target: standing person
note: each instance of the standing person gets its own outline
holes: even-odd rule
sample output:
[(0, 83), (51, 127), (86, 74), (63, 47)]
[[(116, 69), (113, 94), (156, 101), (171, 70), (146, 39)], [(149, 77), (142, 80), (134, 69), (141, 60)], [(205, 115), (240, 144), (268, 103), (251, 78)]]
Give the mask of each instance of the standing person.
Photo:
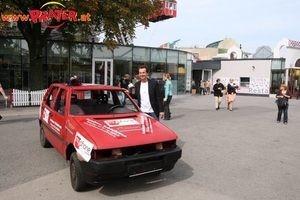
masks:
[(139, 75), (137, 73), (134, 77), (134, 80), (132, 81), (133, 85), (137, 82), (139, 81)]
[[(130, 83), (129, 78), (130, 78), (129, 74), (125, 74), (123, 78), (121, 78), (118, 84), (119, 87), (122, 88), (126, 89), (127, 90)], [(126, 104), (126, 96), (124, 92), (121, 92), (122, 97), (121, 101), (121, 105), (124, 107)]]
[(130, 94), (132, 97), (138, 100), (138, 104), (142, 112), (143, 112), (156, 119), (157, 120), (164, 117), (164, 111), (162, 99), (160, 95), (159, 86), (157, 81), (155, 80), (148, 79), (148, 72), (146, 67), (145, 66), (141, 66), (140, 68), (139, 66), (139, 73), (140, 81), (138, 81), (135, 85), (136, 90), (135, 94)]
[[(133, 93), (134, 95), (135, 91), (135, 85), (137, 81), (138, 83), (139, 79), (139, 75), (135, 75), (133, 80), (132, 83), (132, 87), (129, 88), (131, 88), (131, 93)], [(128, 85), (130, 86), (130, 84)]]
[(283, 98), (281, 99), (285, 98), (286, 100), (286, 104), (282, 107), (278, 105), (278, 106), (277, 123), (280, 123), (282, 116), (282, 111), (284, 116), (283, 118), (283, 121), (286, 126), (288, 122), (288, 108), (289, 106), (288, 99), (292, 98), (290, 93), (287, 89), (287, 86), (285, 84), (281, 84), (280, 91), (276, 94), (276, 98), (278, 99)]
[(205, 86), (205, 82), (202, 80), (200, 80), (200, 96), (203, 92), (203, 95), (205, 95), (205, 89), (204, 91)]
[(164, 100), (163, 98), (164, 104), (164, 120), (170, 120), (171, 116), (171, 114), (169, 106), (172, 99), (172, 92), (173, 86), (171, 80), (170, 82), (171, 78), (170, 74), (166, 74), (164, 75), (163, 76), (163, 80), (165, 81), (164, 90), (165, 88)]
[(219, 110), (220, 108), (221, 100), (222, 102), (223, 91), (225, 87), (224, 86), (220, 81), (219, 77), (216, 81), (216, 84), (214, 84), (213, 89), (214, 93), (215, 103), (216, 110)]
[(234, 83), (232, 78), (230, 78), (229, 81), (230, 81), (227, 86), (227, 100), (228, 104), (227, 109), (230, 109), (228, 110), (233, 111), (233, 107), (236, 97), (236, 88), (239, 86)]
[(299, 100), (299, 96), (300, 92), (299, 89), (300, 91), (300, 83), (299, 86), (298, 85), (295, 89), (295, 95), (297, 100)]
[[(5, 92), (2, 87), (1, 82), (0, 85), (0, 92), (3, 96), (6, 101), (8, 98), (6, 94), (5, 93)], [(1, 121), (2, 117), (0, 114), (0, 119)]]
[(211, 86), (210, 80), (207, 80), (205, 83), (206, 90), (206, 94), (210, 95), (208, 94), (210, 94), (210, 90)]

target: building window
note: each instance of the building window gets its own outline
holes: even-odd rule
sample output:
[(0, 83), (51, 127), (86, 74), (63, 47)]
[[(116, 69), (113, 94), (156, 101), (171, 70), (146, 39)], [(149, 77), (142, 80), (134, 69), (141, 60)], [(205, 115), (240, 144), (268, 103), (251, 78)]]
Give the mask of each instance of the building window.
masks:
[(236, 52), (232, 52), (230, 55), (230, 59), (237, 59), (237, 55)]
[(300, 67), (300, 59), (298, 59), (295, 64), (295, 67)]
[(249, 77), (241, 77), (240, 80), (240, 87), (249, 87), (250, 79)]

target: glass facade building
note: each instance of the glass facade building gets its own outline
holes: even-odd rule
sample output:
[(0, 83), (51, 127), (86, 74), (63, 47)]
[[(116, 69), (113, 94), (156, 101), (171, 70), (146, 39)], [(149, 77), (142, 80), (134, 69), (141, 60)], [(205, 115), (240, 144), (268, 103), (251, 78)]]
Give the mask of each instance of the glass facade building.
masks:
[[(183, 94), (191, 89), (189, 85), (191, 74), (191, 70), (193, 59), (192, 54), (187, 52), (173, 49), (164, 49), (147, 47), (131, 46), (120, 46), (113, 50), (108, 50), (104, 44), (96, 43), (86, 43), (78, 42), (70, 43), (62, 41), (56, 41), (48, 40), (44, 46), (42, 55), (44, 76), (44, 84), (43, 88), (47, 88), (52, 83), (59, 83), (67, 82), (71, 76), (78, 75), (81, 79), (83, 83), (95, 83), (117, 85), (120, 78), (126, 74), (130, 74), (132, 79), (138, 72), (139, 66), (147, 66), (149, 73), (149, 78), (161, 80), (164, 73), (168, 73), (171, 75), (173, 84), (173, 95)], [(5, 89), (12, 88), (26, 90), (30, 89), (29, 83), (30, 65), (29, 49), (27, 43), (24, 39), (4, 38), (0, 38), (0, 43), (1, 47), (0, 52), (0, 81)]]

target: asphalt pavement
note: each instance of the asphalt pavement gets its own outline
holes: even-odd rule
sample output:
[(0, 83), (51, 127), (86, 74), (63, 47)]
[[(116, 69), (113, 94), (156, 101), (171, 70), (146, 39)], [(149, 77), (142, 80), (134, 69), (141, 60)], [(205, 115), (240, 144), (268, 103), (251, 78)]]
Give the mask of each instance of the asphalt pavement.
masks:
[(300, 147), (299, 124), (300, 100), (290, 99), (288, 126), (281, 123), (276, 123), (277, 110), (274, 98), (246, 96), (238, 96), (232, 112), (227, 110), (224, 98), (220, 110), (215, 111), (213, 95), (187, 95), (173, 98), (171, 105), (172, 117), (170, 121), (161, 121), (167, 126), (176, 132), (179, 137), (178, 144), (183, 150), (183, 154), (173, 170), (157, 176), (142, 177), (135, 179), (127, 179), (96, 187), (90, 187), (87, 191), (78, 193), (73, 191), (70, 185), (68, 165), (55, 149), (43, 149), (39, 144), (37, 119), (39, 107), (19, 107), (6, 110), (0, 106), (0, 115), (4, 116), (0, 123), (0, 195), (1, 199), (132, 199), (188, 199), (278, 199), (300, 199), (300, 189), (299, 185), (300, 175)]

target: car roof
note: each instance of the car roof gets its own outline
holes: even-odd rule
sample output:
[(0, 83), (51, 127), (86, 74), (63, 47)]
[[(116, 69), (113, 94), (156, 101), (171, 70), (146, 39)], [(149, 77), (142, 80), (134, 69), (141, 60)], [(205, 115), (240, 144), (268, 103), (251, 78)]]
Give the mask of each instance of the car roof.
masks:
[(53, 86), (67, 88), (68, 88), (68, 87), (73, 89), (74, 90), (123, 90), (119, 87), (108, 85), (97, 84), (85, 83), (81, 84), (83, 85), (75, 86), (69, 86), (65, 83), (55, 83), (51, 85)]

